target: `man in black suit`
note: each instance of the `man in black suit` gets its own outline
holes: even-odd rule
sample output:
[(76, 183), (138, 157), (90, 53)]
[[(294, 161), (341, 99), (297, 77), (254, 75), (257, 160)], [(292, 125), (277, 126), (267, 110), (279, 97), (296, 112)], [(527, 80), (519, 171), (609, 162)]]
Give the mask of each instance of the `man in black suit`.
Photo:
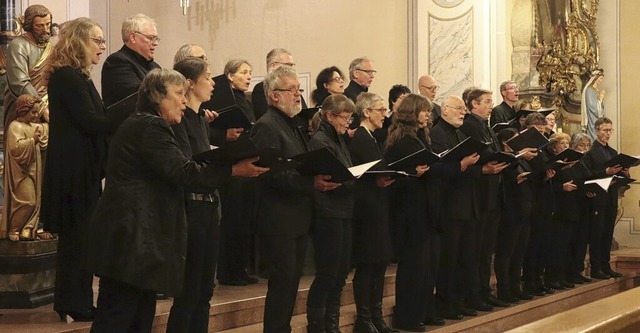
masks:
[[(152, 69), (161, 67), (154, 60), (154, 54), (160, 40), (158, 36), (156, 24), (154, 20), (143, 14), (139, 14), (126, 18), (122, 25), (122, 37), (124, 44), (122, 48), (109, 56), (105, 61), (102, 70), (102, 96), (108, 112), (117, 112), (116, 120), (118, 126), (135, 110), (137, 98), (124, 99), (137, 92), (144, 77)], [(118, 102), (122, 102), (112, 108), (108, 108)]]
[[(492, 257), (495, 247), (501, 209), (499, 191), (501, 178), (500, 174), (485, 174), (477, 181), (476, 194), (477, 199), (480, 204), (480, 217), (476, 231), (477, 248), (478, 260), (476, 264), (478, 275), (472, 289), (472, 303), (477, 305), (479, 300), (492, 306), (505, 307), (509, 304), (498, 299), (491, 294), (490, 282)], [(463, 124), (459, 129), (466, 135), (483, 142), (491, 142), (490, 148), (481, 153), (481, 159), (486, 161), (493, 153), (501, 151), (498, 140), (494, 132), (488, 125), (488, 121), (491, 114), (493, 105), (492, 92), (484, 89), (474, 89), (468, 92), (466, 106), (471, 112), (465, 116)], [(490, 162), (501, 170), (507, 167), (507, 163), (500, 163)], [(489, 309), (481, 304), (480, 308)]]
[[(340, 185), (323, 180), (324, 176), (309, 177), (300, 175), (295, 169), (263, 176), (258, 183), (258, 203), (257, 214), (260, 218), (257, 226), (260, 239), (261, 251), (266, 257), (270, 274), (264, 312), (264, 332), (291, 332), (290, 320), (292, 316), (306, 251), (309, 230), (312, 217), (314, 188), (320, 191), (329, 191)], [(269, 106), (266, 113), (256, 122), (251, 131), (251, 138), (258, 147), (279, 149), (288, 158), (308, 151), (306, 137), (295, 121), (295, 116), (301, 111), (301, 93), (297, 73), (291, 67), (282, 66), (267, 74), (264, 85)]]
[(434, 78), (430, 75), (425, 75), (420, 77), (418, 82), (420, 95), (427, 97), (432, 103), (434, 107), (431, 114), (433, 124), (441, 115), (441, 106), (435, 103), (436, 94), (439, 89), (439, 86)]
[[(591, 277), (598, 279), (607, 279), (611, 277), (621, 277), (621, 274), (612, 270), (609, 263), (610, 259), (610, 252), (617, 211), (617, 200), (618, 192), (616, 188), (603, 195), (599, 194), (590, 201), (591, 211), (589, 253), (591, 268)], [(591, 173), (591, 178), (601, 178), (618, 174), (629, 178), (629, 169), (624, 169), (619, 165), (606, 167), (605, 162), (618, 155), (617, 151), (608, 145), (609, 140), (613, 131), (612, 122), (609, 118), (603, 117), (595, 121), (596, 138), (590, 150), (585, 154), (583, 161)]]
[(502, 103), (494, 108), (491, 114), (490, 123), (491, 127), (497, 123), (507, 123), (515, 117), (516, 110), (514, 109), (514, 105), (517, 101), (519, 97), (519, 91), (518, 86), (515, 82), (511, 81), (503, 81), (500, 86), (500, 91), (503, 99)]
[(377, 72), (374, 68), (373, 61), (366, 57), (361, 57), (353, 60), (349, 66), (349, 72), (350, 82), (343, 94), (355, 103), (358, 95), (363, 92), (367, 92)]
[[(268, 53), (266, 57), (267, 74), (277, 68), (284, 66), (295, 68), (295, 63), (293, 57), (290, 52), (282, 48), (275, 48)], [(258, 119), (267, 112), (268, 106), (264, 88), (264, 83), (260, 82), (253, 88), (252, 95), (252, 103), (256, 120)], [(308, 108), (304, 99), (301, 95), (302, 108)]]

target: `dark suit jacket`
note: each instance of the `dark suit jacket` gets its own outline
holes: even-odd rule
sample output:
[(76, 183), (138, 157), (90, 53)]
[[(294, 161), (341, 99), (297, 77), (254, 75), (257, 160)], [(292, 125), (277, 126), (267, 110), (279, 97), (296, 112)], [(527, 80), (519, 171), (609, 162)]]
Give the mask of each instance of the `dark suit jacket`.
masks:
[[(268, 235), (282, 235), (295, 237), (308, 233), (312, 217), (314, 187), (312, 178), (300, 175), (296, 170), (288, 170), (280, 173), (263, 175), (258, 180), (259, 200), (257, 214), (259, 218), (257, 223), (259, 232)], [(257, 120), (250, 133), (251, 138), (258, 147), (271, 147), (281, 150), (286, 157), (290, 157), (307, 152), (306, 137), (297, 126), (294, 119), (288, 117), (278, 109), (270, 107), (264, 115)]]
[[(226, 75), (224, 73), (213, 78), (215, 84), (215, 88), (209, 101), (202, 103), (201, 109), (208, 109), (214, 111), (233, 105), (237, 105), (246, 117), (251, 123), (255, 122), (255, 118), (253, 106), (246, 98), (243, 91), (239, 90), (233, 89)], [(226, 128), (222, 128), (216, 125), (215, 120), (208, 125), (210, 125), (209, 137), (211, 145), (220, 146), (226, 144)], [(249, 129), (246, 130), (247, 134)]]
[[(102, 95), (104, 103), (108, 108), (115, 103), (124, 99), (137, 91), (144, 78), (149, 71), (155, 68), (161, 68), (154, 60), (149, 61), (125, 45), (121, 49), (110, 55), (105, 61), (101, 73)], [(116, 112), (115, 120), (118, 126), (131, 114), (135, 111), (136, 105), (136, 99), (135, 98), (106, 111), (109, 113)]]
[(492, 113), (490, 119), (490, 125), (492, 126), (498, 123), (507, 123), (514, 118), (516, 111), (505, 102), (504, 101), (497, 106), (493, 108)]
[[(492, 142), (491, 146), (486, 150), (480, 153), (482, 159), (477, 163), (479, 164), (488, 162), (486, 158), (492, 154), (501, 150), (496, 136), (492, 129), (479, 117), (469, 112), (465, 117), (464, 122), (460, 129), (464, 134), (483, 142)], [(500, 208), (501, 201), (499, 197), (501, 176), (499, 175), (482, 175), (478, 182), (476, 190), (476, 195), (481, 206), (481, 210), (487, 210)]]
[[(613, 157), (618, 155), (617, 151), (608, 145), (606, 146), (602, 145), (599, 141), (595, 140), (590, 149), (585, 155), (582, 160), (589, 171), (590, 171), (589, 178), (594, 179), (607, 177), (605, 164), (610, 158), (605, 155), (604, 151), (608, 151), (608, 154)], [(617, 191), (610, 191), (605, 195), (597, 195), (593, 200), (593, 204), (597, 207), (612, 207), (613, 211), (617, 210)]]
[(431, 103), (433, 104), (432, 116), (432, 120), (434, 123), (435, 124), (436, 119), (440, 118), (441, 116), (441, 106), (435, 103)]
[[(481, 170), (481, 166), (477, 165), (470, 166), (463, 172), (461, 169), (460, 161), (452, 161), (454, 162), (436, 163), (431, 167), (432, 177), (437, 180), (442, 194), (443, 202), (442, 208), (444, 218), (456, 220), (465, 220), (479, 218), (479, 203), (475, 194), (476, 180), (482, 176)], [(431, 130), (430, 136), (432, 144), (433, 151), (439, 153), (452, 148), (466, 138), (466, 135), (442, 119)]]

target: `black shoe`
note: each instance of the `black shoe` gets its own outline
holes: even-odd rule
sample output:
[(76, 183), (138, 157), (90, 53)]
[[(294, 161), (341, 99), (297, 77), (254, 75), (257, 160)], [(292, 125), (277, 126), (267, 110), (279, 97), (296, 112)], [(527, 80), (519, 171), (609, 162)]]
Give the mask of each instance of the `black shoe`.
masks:
[(241, 279), (234, 279), (230, 280), (218, 280), (218, 281), (220, 285), (237, 286), (244, 286), (248, 285), (248, 284), (247, 280)]
[[(551, 282), (546, 282), (545, 285), (546, 288), (551, 288), (555, 290), (562, 290), (567, 289), (559, 282), (553, 281)], [(546, 293), (546, 290), (545, 291)]]
[(567, 289), (574, 288), (576, 284), (570, 283), (569, 282), (564, 280), (559, 282), (561, 285)]
[(246, 280), (247, 284), (257, 284), (259, 281), (260, 280), (256, 277), (249, 275), (247, 275), (244, 279)]
[(459, 309), (460, 314), (461, 314), (464, 316), (477, 316), (478, 314), (476, 310), (468, 308), (462, 307), (464, 308)]
[(497, 298), (492, 295), (490, 295), (488, 299), (486, 301), (487, 304), (496, 307), (509, 307), (511, 302), (507, 302), (503, 301), (498, 298)]
[(425, 325), (436, 326), (443, 326), (447, 324), (443, 318), (435, 317), (428, 317), (430, 318), (426, 318), (424, 323)]
[(591, 272), (591, 278), (597, 279), (604, 280), (611, 278), (612, 277), (608, 274), (600, 270), (595, 271)]
[(62, 322), (63, 321), (68, 323), (75, 322), (89, 322), (93, 321), (95, 315), (95, 311), (96, 310), (92, 309), (86, 312), (71, 312), (57, 311), (58, 314)]
[(498, 299), (503, 302), (511, 304), (518, 303), (520, 299), (514, 296), (514, 295), (502, 293), (498, 293), (498, 295), (497, 299)]
[[(480, 300), (476, 300), (478, 301), (473, 301), (465, 303), (466, 307), (477, 311), (481, 311), (485, 312), (492, 311), (494, 307)], [(464, 312), (463, 315), (465, 315)]]
[(580, 274), (577, 276), (585, 283), (593, 282), (592, 281), (592, 279), (586, 277)]
[(582, 284), (585, 282), (578, 276), (571, 276), (567, 278), (567, 282), (571, 283), (572, 284)]
[(439, 312), (440, 317), (450, 320), (461, 320), (465, 317), (463, 315), (454, 310), (450, 310), (448, 311), (443, 311)]
[(517, 298), (521, 300), (531, 300), (535, 297), (530, 294), (525, 292), (516, 291), (514, 291), (510, 294)]
[(613, 271), (613, 270), (609, 268), (610, 269), (605, 270), (605, 273), (609, 275), (611, 277), (615, 278), (619, 278), (623, 276), (621, 273)]
[(393, 328), (404, 331), (419, 332), (424, 332), (426, 331), (426, 327), (423, 323), (419, 323), (411, 324), (399, 322), (393, 318), (392, 323)]
[(162, 293), (156, 293), (156, 300), (165, 300), (169, 298), (166, 294)]

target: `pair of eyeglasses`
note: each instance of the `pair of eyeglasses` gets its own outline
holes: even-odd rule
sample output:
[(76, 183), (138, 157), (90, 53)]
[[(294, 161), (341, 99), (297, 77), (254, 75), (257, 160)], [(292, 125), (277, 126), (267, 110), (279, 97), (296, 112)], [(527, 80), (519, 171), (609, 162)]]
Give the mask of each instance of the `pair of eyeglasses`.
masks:
[(356, 70), (364, 72), (370, 76), (372, 76), (376, 74), (378, 72), (375, 70), (368, 70), (360, 69), (356, 69)]
[(159, 36), (153, 35), (147, 35), (142, 33), (138, 31), (134, 31), (134, 33), (139, 34), (143, 36), (151, 42), (153, 43), (158, 42), (161, 40)]
[(347, 124), (351, 124), (353, 121), (353, 119), (351, 115), (345, 115), (333, 114), (333, 116), (343, 119)]
[(431, 86), (420, 85), (420, 87), (424, 88), (431, 91), (438, 91), (440, 87), (440, 86), (437, 85)]
[(460, 112), (466, 111), (466, 108), (461, 106), (453, 107), (455, 106), (445, 105), (444, 104), (445, 107), (454, 109)]
[(103, 38), (89, 38), (97, 44), (100, 45), (104, 45), (102, 44), (106, 45), (107, 40)]
[(295, 93), (303, 94), (305, 90), (303, 89), (289, 88), (291, 89), (273, 89), (274, 91), (287, 92), (291, 93), (292, 94), (297, 94)]
[(327, 81), (330, 82), (334, 82), (338, 83), (340, 82), (344, 82), (344, 79), (340, 76), (338, 77), (333, 78)]
[(275, 64), (279, 64), (285, 66), (291, 67), (295, 67), (297, 65), (294, 63), (278, 62), (274, 62)]

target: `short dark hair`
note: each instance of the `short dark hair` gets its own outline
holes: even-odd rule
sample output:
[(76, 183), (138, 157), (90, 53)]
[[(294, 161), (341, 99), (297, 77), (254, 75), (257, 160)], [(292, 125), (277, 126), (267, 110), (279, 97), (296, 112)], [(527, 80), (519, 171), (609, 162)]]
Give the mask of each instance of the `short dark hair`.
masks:
[(397, 85), (393, 85), (389, 91), (389, 95), (388, 99), (389, 105), (389, 109), (393, 109), (393, 105), (400, 96), (404, 94), (410, 94), (411, 92), (410, 88), (404, 85), (400, 84), (395, 84)]
[(181, 85), (186, 88), (186, 80), (182, 74), (172, 69), (166, 69), (158, 68), (150, 71), (143, 80), (138, 91), (138, 99), (136, 107), (137, 112), (141, 112), (155, 114), (160, 114), (159, 106), (161, 101), (168, 93), (167, 87), (171, 84), (176, 85)]
[(492, 94), (492, 92), (488, 90), (484, 89), (477, 88), (470, 91), (467, 95), (465, 102), (466, 105), (468, 110), (472, 110), (473, 106), (472, 101), (475, 101), (479, 103), (481, 102), (481, 96), (487, 94)]
[(330, 94), (326, 87), (324, 87), (324, 84), (329, 83), (332, 78), (334, 72), (337, 72), (343, 79), (345, 78), (341, 70), (335, 66), (331, 66), (323, 69), (319, 73), (316, 79), (316, 89), (311, 92), (311, 97), (316, 104), (322, 104), (325, 98), (327, 98)]
[(182, 74), (185, 78), (190, 80), (197, 81), (198, 77), (207, 71), (207, 63), (203, 59), (191, 57), (192, 58), (187, 58), (175, 64), (173, 68), (175, 70)]
[(595, 129), (599, 129), (601, 125), (606, 124), (612, 124), (612, 122), (609, 118), (605, 117), (601, 117), (596, 120), (594, 124)]

